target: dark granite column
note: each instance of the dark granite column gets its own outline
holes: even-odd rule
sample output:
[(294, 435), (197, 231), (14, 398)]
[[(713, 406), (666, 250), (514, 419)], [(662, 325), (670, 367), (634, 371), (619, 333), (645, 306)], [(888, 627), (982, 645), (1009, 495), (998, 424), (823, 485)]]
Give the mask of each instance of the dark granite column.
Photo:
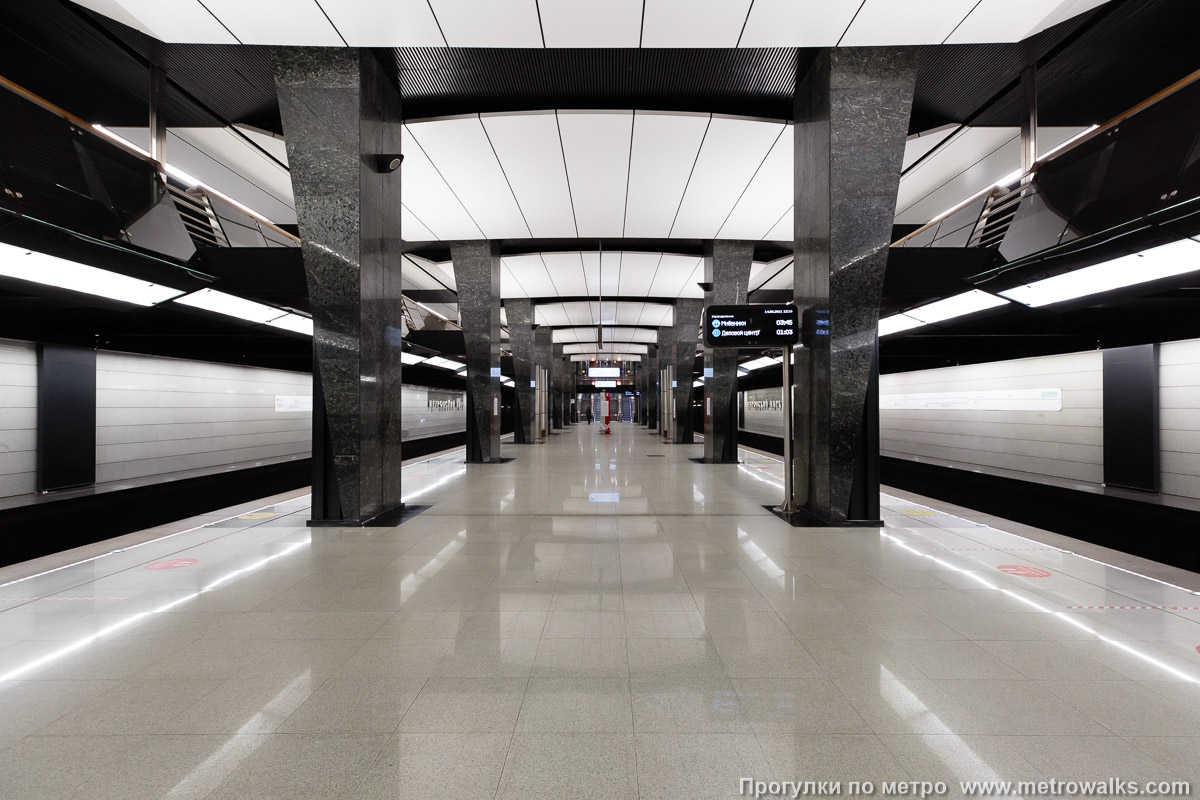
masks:
[(530, 386), (533, 373), (532, 359), (533, 355), (533, 305), (529, 299), (510, 299), (504, 302), (514, 369), (514, 444), (532, 444), (533, 416), (533, 391)]
[(565, 415), (566, 409), (565, 400), (566, 372), (564, 358), (564, 346), (560, 344), (553, 344), (552, 351), (551, 378), (552, 382), (551, 409), (554, 430), (563, 429), (565, 425)]
[(500, 387), (500, 262), (498, 242), (478, 240), (449, 242), (457, 290), (460, 321), (464, 334), (467, 366), (467, 406), (466, 463), (491, 463), (501, 461), (499, 409)]
[(674, 426), (671, 432), (673, 442), (677, 444), (694, 444), (694, 429), (691, 405), (693, 393), (693, 373), (699, 337), (699, 328), (703, 301), (699, 299), (681, 298), (676, 301), (674, 312), (674, 349), (672, 356), (675, 369), (675, 386), (673, 390), (675, 405)]
[(867, 443), (876, 438), (865, 428), (878, 425), (877, 415), (864, 414), (864, 404), (875, 371), (878, 313), (916, 74), (917, 48), (842, 48), (822, 51), (797, 89), (795, 109), (795, 234), (794, 299), (800, 308), (828, 321), (829, 336), (815, 336), (813, 348), (796, 350), (795, 501), (816, 521), (834, 525), (878, 519), (877, 447), (871, 452)]
[(551, 387), (542, 383), (549, 383), (549, 377), (553, 356), (553, 331), (549, 328), (541, 328), (534, 331), (533, 344), (533, 362), (546, 371), (538, 379), (537, 391), (542, 394), (541, 418), (538, 422), (539, 427), (535, 430), (535, 434), (538, 438), (543, 439), (550, 434), (549, 426)]
[[(736, 406), (738, 349), (704, 349), (705, 417), (704, 460), (709, 463), (737, 463), (737, 411)], [(705, 305), (740, 305), (746, 303), (750, 270), (753, 262), (754, 242), (746, 241), (714, 240), (705, 243), (704, 262), (704, 281), (711, 284), (713, 288), (705, 293)]]
[(658, 408), (660, 395), (658, 345), (648, 345), (648, 352), (643, 361), (645, 372), (645, 388), (643, 395), (646, 414), (646, 424), (650, 432), (656, 432), (658, 428)]
[(301, 251), (314, 320), (314, 376), (319, 395), (314, 402), (314, 460), (312, 521), (314, 525), (359, 525), (401, 507), (401, 339), (401, 252), (400, 207), (401, 173), (379, 171), (375, 155), (401, 153), (400, 94), (370, 50), (363, 49), (278, 47), (271, 50), (302, 243)]

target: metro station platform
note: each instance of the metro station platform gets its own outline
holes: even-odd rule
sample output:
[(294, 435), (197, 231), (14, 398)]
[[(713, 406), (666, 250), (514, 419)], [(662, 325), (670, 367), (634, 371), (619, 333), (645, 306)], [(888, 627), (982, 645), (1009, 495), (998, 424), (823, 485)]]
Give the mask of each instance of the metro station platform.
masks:
[(1200, 600), (1196, 574), (1162, 568), (1153, 579), (1072, 552), (1068, 541), (987, 518), (957, 516), (885, 493), (883, 529), (792, 529), (762, 507), (780, 499), (781, 463), (745, 449), (739, 465), (695, 465), (701, 447), (665, 444), (642, 428), (618, 422), (607, 437), (599, 425), (576, 425), (535, 446), (504, 445), (509, 464), (465, 465), (459, 450), (404, 467), (405, 501), (430, 507), (396, 528), (308, 528), (306, 495), (200, 519), (162, 538), (135, 537), (109, 541), (113, 552), (71, 565), (45, 559), (9, 568), (0, 579), (0, 796), (7, 798), (423, 798), (720, 798), (740, 796), (740, 780), (841, 781), (944, 781), (955, 797), (961, 780), (1200, 780)]

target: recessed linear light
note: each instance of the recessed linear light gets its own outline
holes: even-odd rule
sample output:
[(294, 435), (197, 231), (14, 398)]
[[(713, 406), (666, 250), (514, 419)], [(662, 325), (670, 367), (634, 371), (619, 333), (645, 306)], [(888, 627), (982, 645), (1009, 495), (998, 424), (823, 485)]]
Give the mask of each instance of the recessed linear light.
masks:
[(314, 324), (312, 318), (306, 317), (298, 314), (288, 313), (281, 317), (267, 322), (267, 325), (310, 336), (314, 336)]
[(1200, 270), (1200, 242), (1190, 239), (1179, 241), (1062, 274), (999, 292), (1015, 302), (1032, 307), (1039, 307)]
[(183, 295), (184, 291), (161, 285), (34, 251), (30, 251), (0, 243), (0, 276), (12, 278), (143, 306), (153, 306)]
[(895, 315), (880, 320), (878, 330), (881, 337), (918, 327), (948, 320), (1007, 304), (1009, 300), (978, 290), (972, 290), (967, 292), (947, 298)]
[(465, 367), (465, 364), (438, 356), (427, 358), (425, 363), (432, 366), (456, 371)]
[(753, 371), (770, 366), (775, 364), (782, 363), (782, 358), (778, 357), (768, 357), (764, 356), (738, 365), (739, 370)]
[(206, 288), (175, 299), (174, 302), (256, 323), (264, 324), (281, 317), (286, 313), (281, 309), (211, 289)]
[(427, 360), (426, 358), (412, 353), (402, 352), (400, 356), (402, 364), (418, 364)]

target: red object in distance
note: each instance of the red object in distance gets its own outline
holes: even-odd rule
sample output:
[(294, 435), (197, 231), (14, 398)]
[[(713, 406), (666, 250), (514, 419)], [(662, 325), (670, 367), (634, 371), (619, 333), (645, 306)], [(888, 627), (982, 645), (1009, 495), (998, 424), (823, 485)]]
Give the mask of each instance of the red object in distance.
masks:
[(1036, 578), (1040, 578), (1051, 577), (1052, 573), (1046, 570), (1030, 566), (1022, 565), (1001, 565), (996, 567), (999, 570), (1008, 574), (1021, 577)]
[(190, 558), (178, 558), (155, 562), (146, 565), (145, 569), (152, 570), (161, 570), (176, 569), (186, 567), (198, 563), (198, 559)]

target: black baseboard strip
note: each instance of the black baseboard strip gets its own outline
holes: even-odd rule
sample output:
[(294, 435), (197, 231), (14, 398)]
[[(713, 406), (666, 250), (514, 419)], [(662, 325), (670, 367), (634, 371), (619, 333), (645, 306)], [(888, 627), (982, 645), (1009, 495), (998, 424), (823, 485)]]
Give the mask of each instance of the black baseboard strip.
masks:
[(0, 510), (0, 566), (5, 566), (221, 509), (308, 486), (311, 478), (311, 459), (303, 459), (170, 481), (91, 495), (77, 496)]
[(1128, 498), (1076, 490), (890, 457), (880, 457), (880, 478), (884, 485), (908, 491), (1180, 568), (1200, 573), (1200, 512)]

